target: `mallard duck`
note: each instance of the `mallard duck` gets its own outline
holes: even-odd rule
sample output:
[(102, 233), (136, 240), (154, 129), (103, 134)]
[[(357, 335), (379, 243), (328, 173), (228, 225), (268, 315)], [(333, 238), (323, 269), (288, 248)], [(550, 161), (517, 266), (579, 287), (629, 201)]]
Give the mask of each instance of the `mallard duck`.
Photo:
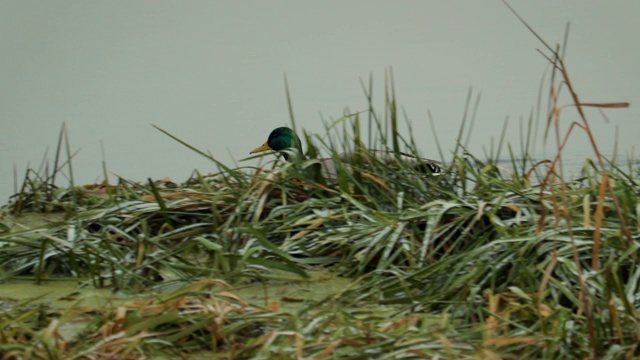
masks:
[[(251, 154), (272, 150), (282, 154), (285, 160), (299, 166), (307, 160), (303, 153), (301, 140), (293, 130), (287, 127), (278, 127), (271, 132), (266, 142), (262, 145), (252, 150)], [(401, 153), (397, 154), (389, 151), (371, 150), (366, 151), (371, 154), (379, 161), (387, 164), (391, 164), (400, 162), (407, 166), (411, 167), (420, 172), (433, 175), (439, 175), (443, 172), (437, 162), (433, 160), (418, 158), (409, 154)], [(337, 166), (333, 158), (324, 158), (310, 164), (305, 167), (306, 175), (315, 180), (321, 175), (325, 180), (330, 181), (337, 178)], [(342, 153), (338, 155), (340, 161), (347, 163), (352, 160), (352, 154)]]

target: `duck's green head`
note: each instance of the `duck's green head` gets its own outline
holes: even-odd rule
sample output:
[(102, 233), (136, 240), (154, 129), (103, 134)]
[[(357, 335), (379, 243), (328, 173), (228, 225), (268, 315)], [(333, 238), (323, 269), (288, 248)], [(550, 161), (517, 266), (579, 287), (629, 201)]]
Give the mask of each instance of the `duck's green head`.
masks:
[(262, 145), (252, 150), (250, 154), (271, 150), (277, 151), (283, 154), (284, 157), (288, 162), (292, 154), (299, 154), (295, 156), (302, 156), (302, 148), (300, 139), (293, 131), (293, 130), (287, 127), (280, 127), (273, 130), (270, 134), (267, 141)]

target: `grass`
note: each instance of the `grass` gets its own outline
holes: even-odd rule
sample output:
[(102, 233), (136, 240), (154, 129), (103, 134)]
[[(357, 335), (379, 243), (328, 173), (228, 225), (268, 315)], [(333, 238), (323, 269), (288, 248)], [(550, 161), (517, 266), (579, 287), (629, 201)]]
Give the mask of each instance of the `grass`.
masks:
[[(532, 159), (525, 144), (518, 155), (502, 141), (482, 160), (466, 152), (465, 131), (469, 134), (473, 126), (471, 93), (453, 155), (441, 177), (430, 177), (402, 165), (380, 161), (366, 148), (420, 154), (412, 138), (400, 136), (392, 76), (387, 79), (384, 111), (379, 115), (372, 101), (372, 81), (365, 89), (369, 110), (346, 115), (327, 125), (328, 137), (305, 135), (312, 152), (324, 151), (334, 155), (346, 149), (355, 153), (349, 164), (340, 162), (337, 184), (309, 183), (293, 165), (280, 163), (273, 169), (232, 169), (173, 135), (165, 133), (218, 165), (217, 174), (204, 175), (197, 172), (184, 184), (148, 181), (142, 184), (120, 179), (118, 183), (60, 189), (55, 186), (55, 177), (70, 169), (72, 157), (63, 127), (52, 173), (28, 171), (22, 189), (6, 209), (16, 215), (35, 212), (65, 215), (45, 225), (10, 230), (6, 223), (0, 236), (0, 259), (3, 281), (30, 278), (37, 282), (68, 278), (131, 295), (131, 299), (98, 309), (75, 306), (64, 310), (10, 303), (0, 313), (0, 352), (6, 358), (122, 359), (186, 357), (279, 359), (300, 358), (326, 359), (467, 358), (637, 358), (640, 268), (638, 264), (640, 169), (632, 163), (627, 171), (606, 160), (595, 143), (583, 107), (625, 107), (621, 104), (582, 103), (578, 100), (559, 51), (546, 46), (545, 55), (552, 66), (545, 138), (558, 144), (555, 157), (541, 161)], [(338, 290), (319, 289), (320, 299), (272, 298), (256, 304), (239, 295), (239, 288), (257, 285), (267, 289), (278, 284), (313, 282), (317, 271), (349, 279), (349, 285)], [(568, 179), (563, 176), (563, 149), (576, 131), (586, 132), (591, 140), (594, 160), (587, 161), (579, 178)], [(559, 131), (560, 115), (568, 109), (558, 103), (560, 91), (568, 92), (580, 119), (564, 135)], [(81, 330), (70, 337), (60, 336), (62, 327), (81, 323)], [(499, 164), (506, 151), (511, 164), (509, 172)], [(287, 301), (300, 302), (293, 310), (283, 310)], [(534, 143), (527, 130), (521, 144)], [(64, 147), (68, 158), (60, 164)]]

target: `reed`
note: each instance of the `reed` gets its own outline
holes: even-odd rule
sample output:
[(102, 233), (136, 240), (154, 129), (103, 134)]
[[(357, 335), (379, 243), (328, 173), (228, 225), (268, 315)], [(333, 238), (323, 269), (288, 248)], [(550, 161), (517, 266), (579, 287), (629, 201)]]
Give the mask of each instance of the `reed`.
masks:
[[(298, 166), (278, 161), (271, 167), (232, 168), (163, 129), (157, 129), (211, 161), (218, 169), (213, 175), (195, 172), (183, 185), (151, 180), (141, 184), (125, 180), (88, 187), (56, 188), (54, 180), (64, 166), (72, 175), (72, 157), (63, 126), (52, 174), (28, 170), (19, 193), (8, 206), (13, 214), (63, 212), (64, 216), (46, 225), (0, 233), (2, 280), (33, 279), (40, 282), (69, 278), (136, 296), (99, 309), (72, 307), (64, 311), (12, 303), (0, 312), (0, 351), (5, 357), (62, 358), (122, 358), (193, 356), (264, 359), (301, 357), (318, 359), (427, 357), (465, 358), (637, 358), (640, 265), (638, 261), (640, 168), (633, 162), (626, 171), (603, 156), (595, 142), (584, 107), (615, 108), (626, 104), (580, 102), (559, 50), (542, 43), (551, 66), (545, 138), (556, 143), (555, 157), (536, 160), (531, 153), (536, 119), (531, 115), (522, 134), (519, 154), (501, 137), (482, 158), (466, 152), (479, 98), (469, 92), (461, 127), (442, 176), (428, 176), (400, 163), (391, 164), (377, 157), (374, 149), (422, 156), (413, 138), (402, 134), (391, 72), (385, 79), (385, 102), (380, 112), (373, 103), (373, 79), (362, 87), (369, 106), (363, 112), (349, 112), (329, 123), (323, 136), (305, 134), (312, 159)], [(302, 300), (291, 310), (284, 311), (285, 297), (257, 305), (238, 294), (245, 287), (261, 284), (265, 292), (279, 284), (315, 284), (318, 273), (349, 279), (349, 285), (335, 290), (316, 289), (320, 299)], [(594, 153), (578, 178), (566, 178), (563, 169), (563, 151), (577, 130), (587, 133)], [(320, 152), (336, 155), (347, 149), (354, 154), (349, 160), (338, 160), (336, 183), (311, 182), (302, 174)], [(57, 330), (77, 321), (86, 326), (71, 339), (62, 337)], [(561, 134), (562, 113), (575, 109), (580, 120)], [(574, 103), (559, 105), (559, 92), (568, 91)], [(287, 85), (287, 95), (292, 123), (295, 127), (292, 99)], [(62, 165), (58, 159), (64, 146), (68, 157)]]

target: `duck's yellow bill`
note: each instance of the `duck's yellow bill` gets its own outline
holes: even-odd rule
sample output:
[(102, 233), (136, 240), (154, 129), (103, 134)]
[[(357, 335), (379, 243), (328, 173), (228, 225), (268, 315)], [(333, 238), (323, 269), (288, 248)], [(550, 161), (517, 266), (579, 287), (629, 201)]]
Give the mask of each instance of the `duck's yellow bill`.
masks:
[(261, 152), (268, 150), (270, 150), (270, 148), (267, 142), (264, 143), (264, 144), (254, 149), (249, 153), (251, 154)]

